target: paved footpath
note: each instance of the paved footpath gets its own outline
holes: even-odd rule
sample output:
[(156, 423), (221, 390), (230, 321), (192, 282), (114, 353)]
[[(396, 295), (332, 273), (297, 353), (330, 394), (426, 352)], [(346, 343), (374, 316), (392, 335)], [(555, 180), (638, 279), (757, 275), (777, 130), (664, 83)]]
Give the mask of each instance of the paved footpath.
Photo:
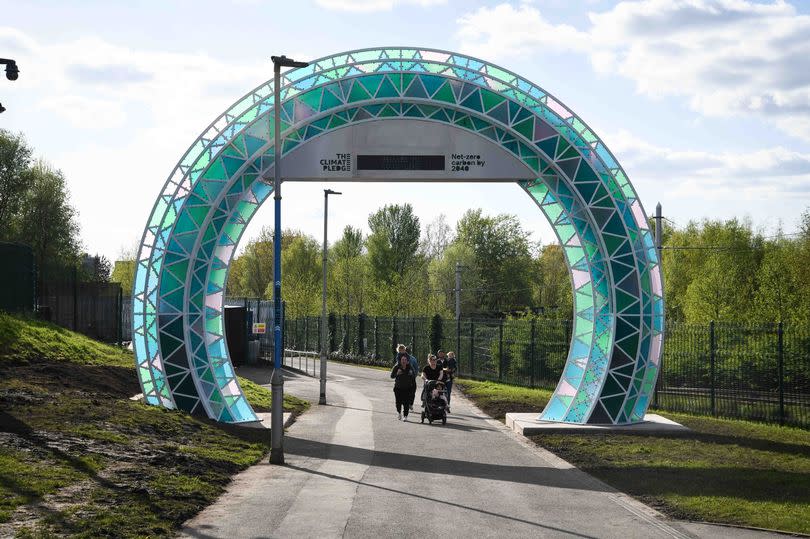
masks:
[[(653, 510), (614, 490), (491, 420), (454, 391), (448, 425), (419, 423), (419, 404), (409, 422), (398, 422), (394, 405), (393, 384), (385, 371), (334, 364), (330, 365), (326, 407), (315, 404), (289, 428), (285, 437), (286, 466), (273, 466), (263, 461), (238, 475), (220, 499), (186, 524), (181, 536), (198, 538), (379, 537), (577, 537), (582, 538), (763, 537), (769, 534), (719, 527), (690, 525), (666, 520)], [(318, 403), (318, 380), (298, 374), (286, 373), (285, 391)], [(269, 385), (269, 370), (243, 371), (239, 374)]]

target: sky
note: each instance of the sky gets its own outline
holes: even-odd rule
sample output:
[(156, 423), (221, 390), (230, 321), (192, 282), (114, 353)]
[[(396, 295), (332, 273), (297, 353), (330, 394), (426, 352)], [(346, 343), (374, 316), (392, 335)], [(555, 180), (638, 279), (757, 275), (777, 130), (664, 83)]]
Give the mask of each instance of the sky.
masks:
[[(660, 201), (665, 216), (678, 227), (697, 219), (747, 218), (764, 233), (795, 232), (800, 214), (810, 206), (810, 2), (727, 0), (546, 0), (524, 1), (431, 0), (237, 0), (87, 1), (0, 0), (0, 57), (17, 59), (20, 71), (18, 81), (0, 80), (1, 128), (23, 133), (37, 154), (66, 174), (73, 205), (77, 208), (85, 250), (115, 259), (138, 243), (156, 197), (176, 162), (211, 121), (249, 90), (272, 77), (271, 54), (309, 60), (352, 49), (385, 46), (429, 47), (469, 54), (510, 69), (554, 95), (587, 122), (620, 160), (649, 213)], [(383, 204), (410, 202), (424, 226), (443, 213), (452, 225), (468, 208), (480, 207), (490, 214), (515, 213), (536, 242), (553, 243), (552, 230), (532, 200), (513, 184), (432, 184), (287, 183), (284, 189), (283, 225), (322, 238), (323, 188), (332, 187), (345, 194), (330, 201), (329, 236), (335, 239), (346, 224), (367, 230), (367, 216)], [(274, 219), (270, 203), (255, 216), (241, 244)]]

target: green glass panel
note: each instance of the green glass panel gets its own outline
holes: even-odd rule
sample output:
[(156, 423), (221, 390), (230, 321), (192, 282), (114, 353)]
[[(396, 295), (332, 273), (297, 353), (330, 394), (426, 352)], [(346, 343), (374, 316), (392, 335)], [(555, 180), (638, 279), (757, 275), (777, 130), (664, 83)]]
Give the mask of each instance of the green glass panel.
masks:
[(371, 96), (362, 85), (358, 84), (356, 80), (351, 89), (347, 100), (349, 103), (358, 101), (371, 99)]
[(454, 95), (451, 86), (447, 83), (446, 83), (434, 94), (433, 99), (436, 100), (454, 104), (456, 103)]
[(388, 77), (385, 77), (378, 89), (376, 97), (379, 98), (391, 98), (400, 96), (400, 92), (393, 85)]
[(432, 96), (442, 85), (446, 79), (438, 76), (429, 75), (420, 75), (419, 77), (421, 80), (428, 95)]
[(302, 94), (296, 98), (312, 109), (316, 111), (321, 110), (321, 97), (323, 93), (323, 89), (319, 88)]
[[(325, 111), (330, 109), (336, 107), (343, 105), (344, 103), (342, 99), (330, 91), (326, 90), (323, 93), (320, 111)], [(340, 91), (336, 89), (338, 92)]]
[(472, 109), (478, 112), (483, 112), (481, 101), (480, 92), (474, 91), (459, 104), (463, 107)]
[(489, 111), (489, 110), (503, 102), (505, 99), (504, 97), (488, 90), (483, 89), (479, 91), (481, 93), (484, 110)]
[(555, 136), (536, 143), (536, 146), (548, 156), (553, 158), (559, 137)]
[(329, 124), (329, 128), (332, 129), (339, 126), (343, 125), (347, 123), (347, 120), (346, 120), (341, 117), (337, 115), (333, 115), (330, 120)]
[(377, 91), (381, 84), (384, 78), (384, 75), (368, 75), (357, 80), (363, 85), (370, 95), (374, 95)]
[(563, 137), (558, 137), (558, 142), (555, 154), (555, 160), (571, 146)]
[(579, 156), (579, 153), (575, 147), (571, 146), (570, 145), (563, 153), (558, 156), (558, 159), (567, 159), (577, 157)]
[(182, 212), (179, 217), (175, 226), (174, 233), (184, 233), (193, 231), (197, 230), (198, 226), (189, 216), (186, 212)]
[(621, 405), (623, 404), (625, 397), (624, 395), (617, 395), (619, 396), (609, 397), (599, 400), (603, 405), (611, 418), (615, 418), (621, 410)]
[(534, 127), (534, 119), (530, 118), (512, 126), (516, 131), (521, 134), (529, 140), (531, 140), (533, 135)]
[(408, 73), (403, 73), (405, 74), (400, 74), (400, 88), (402, 92), (409, 86), (416, 75)]
[(216, 159), (211, 165), (208, 169), (202, 177), (206, 179), (211, 179), (226, 180), (227, 176), (221, 159)]

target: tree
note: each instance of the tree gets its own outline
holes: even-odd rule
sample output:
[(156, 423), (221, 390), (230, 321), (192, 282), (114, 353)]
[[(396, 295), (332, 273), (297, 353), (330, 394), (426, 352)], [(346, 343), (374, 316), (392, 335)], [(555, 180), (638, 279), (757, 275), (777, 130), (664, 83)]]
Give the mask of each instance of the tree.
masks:
[(680, 273), (677, 292), (684, 294), (680, 297), (685, 321), (692, 323), (705, 323), (712, 319), (742, 322), (749, 321), (753, 312), (752, 299), (756, 291), (756, 276), (763, 257), (763, 241), (760, 235), (754, 233), (749, 222), (733, 219), (726, 221), (703, 221), (699, 226), (695, 223), (689, 223), (685, 234), (672, 236), (687, 244), (675, 246), (694, 248), (679, 251), (694, 251), (688, 255), (689, 264), (678, 268), (670, 268), (670, 271)]
[(5, 130), (0, 129), (0, 221), (3, 225), (0, 229), (0, 239), (16, 239), (11, 237), (14, 232), (13, 228), (7, 226), (18, 212), (27, 188), (26, 175), (31, 163), (32, 149), (28, 146), (21, 133), (16, 136)]
[(453, 240), (453, 233), (451, 228), (447, 222), (445, 214), (440, 214), (426, 226), (421, 242), (420, 247), (421, 252), (429, 261), (440, 257)]
[(483, 215), (481, 209), (471, 209), (464, 214), (457, 224), (456, 241), (469, 245), (474, 250), (476, 263), (484, 288), (480, 296), (480, 309), (487, 310), (519, 309), (530, 305), (532, 297), (530, 284), (533, 276), (534, 267), (530, 250), (529, 232), (524, 231), (516, 215), (502, 214), (492, 217)]
[(555, 244), (550, 244), (541, 248), (537, 263), (537, 276), (533, 284), (533, 294), (534, 304), (542, 309), (541, 314), (560, 319), (569, 319), (573, 314), (573, 302), (572, 285), (562, 246)]
[(133, 258), (132, 260), (117, 260), (114, 264), (110, 279), (111, 282), (117, 282), (121, 284), (122, 290), (124, 295), (128, 295), (132, 293), (134, 282), (134, 278), (136, 262)]
[(371, 270), (376, 281), (383, 283), (391, 283), (396, 275), (402, 275), (408, 267), (416, 262), (416, 256), (419, 244), (420, 232), (419, 218), (414, 215), (411, 204), (387, 205), (369, 216), (368, 222), (371, 232), (367, 245)]
[[(282, 253), (282, 266), (283, 284), (282, 293), (286, 306), (286, 316), (293, 318), (315, 314), (320, 311), (321, 288), (320, 284), (321, 272), (321, 251), (316, 240), (310, 236), (298, 234), (293, 237)], [(272, 282), (267, 291), (268, 296), (272, 296)]]
[(228, 287), (229, 295), (244, 295), (259, 298), (264, 298), (269, 285), (272, 281), (273, 275), (273, 230), (269, 227), (263, 227), (256, 238), (249, 241), (242, 255), (235, 260), (231, 265)]
[(356, 258), (362, 255), (364, 241), (362, 231), (347, 225), (344, 229), (341, 237), (330, 249), (330, 254), (338, 259)]
[(455, 317), (455, 275), (456, 263), (460, 263), (462, 268), (462, 276), (461, 309), (463, 317), (479, 310), (479, 301), (482, 284), (473, 248), (464, 243), (454, 242), (445, 249), (440, 257), (430, 262), (428, 272), (433, 300), (439, 304), (432, 311)]
[(16, 221), (16, 226), (26, 243), (32, 246), (38, 268), (60, 265), (74, 265), (77, 261), (80, 247), (79, 228), (75, 209), (70, 205), (69, 194), (63, 174), (41, 161), (23, 173), (27, 187), (20, 204), (20, 208)]
[(111, 263), (105, 256), (84, 254), (80, 270), (80, 277), (82, 281), (102, 283), (106, 283), (110, 282), (111, 268)]

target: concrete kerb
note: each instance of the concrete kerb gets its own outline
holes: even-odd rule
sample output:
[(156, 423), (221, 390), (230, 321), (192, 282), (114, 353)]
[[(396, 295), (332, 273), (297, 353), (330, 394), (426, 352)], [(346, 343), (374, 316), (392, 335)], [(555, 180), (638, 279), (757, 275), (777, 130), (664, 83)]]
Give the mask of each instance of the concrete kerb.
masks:
[(602, 434), (606, 433), (619, 434), (629, 433), (634, 434), (656, 434), (689, 432), (690, 429), (676, 422), (656, 414), (647, 414), (644, 418), (644, 422), (630, 425), (620, 425), (570, 424), (538, 420), (539, 413), (507, 413), (505, 420), (506, 426), (519, 434), (526, 436), (541, 434)]

